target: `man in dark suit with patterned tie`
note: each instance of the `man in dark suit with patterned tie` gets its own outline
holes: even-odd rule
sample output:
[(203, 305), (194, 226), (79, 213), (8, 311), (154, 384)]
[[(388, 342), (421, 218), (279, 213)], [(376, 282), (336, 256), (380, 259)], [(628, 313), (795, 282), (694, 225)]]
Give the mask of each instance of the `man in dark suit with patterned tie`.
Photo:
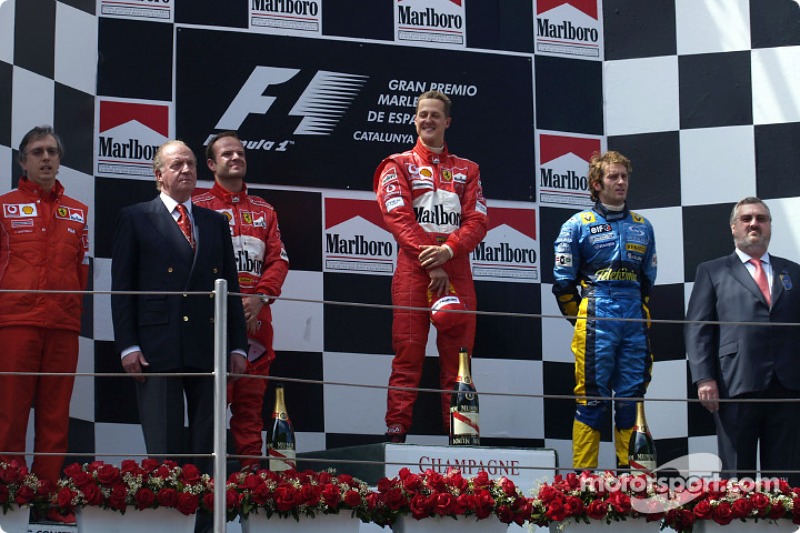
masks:
[[(800, 406), (796, 401), (762, 403), (749, 401), (755, 399), (800, 399), (800, 329), (796, 326), (778, 326), (771, 323), (800, 323), (800, 264), (766, 253), (771, 237), (771, 214), (765, 203), (758, 198), (748, 197), (737, 203), (729, 219), (735, 246), (733, 254), (701, 264), (698, 268), (688, 308), (685, 333), (690, 371), (701, 402), (715, 416), (719, 454), (722, 461), (723, 477), (754, 476), (759, 457), (762, 476), (786, 475), (787, 471), (798, 469)], [(794, 486), (800, 485), (800, 476), (790, 473), (788, 481)], [(703, 324), (696, 321), (719, 321), (723, 324)], [(720, 398), (742, 400), (735, 402), (719, 402)]]
[[(213, 378), (190, 376), (194, 373), (208, 373), (214, 370), (214, 299), (208, 295), (115, 294), (119, 291), (196, 292), (212, 293), (216, 279), (226, 278), (229, 292), (239, 292), (238, 277), (227, 220), (219, 213), (192, 205), (191, 196), (197, 181), (196, 157), (182, 141), (169, 141), (160, 147), (154, 159), (154, 171), (160, 195), (151, 201), (129, 206), (120, 212), (113, 243), (112, 264), (112, 308), (116, 346), (121, 355), (122, 366), (128, 374), (179, 373), (182, 377), (136, 376), (138, 408), (148, 454), (163, 457), (184, 453), (210, 454), (213, 450), (214, 394)], [(245, 372), (247, 340), (241, 297), (230, 297), (228, 309), (228, 343), (231, 373), (240, 374)], [(210, 458), (185, 460), (210, 473), (212, 462)], [(184, 445), (184, 395), (189, 419), (189, 445)]]

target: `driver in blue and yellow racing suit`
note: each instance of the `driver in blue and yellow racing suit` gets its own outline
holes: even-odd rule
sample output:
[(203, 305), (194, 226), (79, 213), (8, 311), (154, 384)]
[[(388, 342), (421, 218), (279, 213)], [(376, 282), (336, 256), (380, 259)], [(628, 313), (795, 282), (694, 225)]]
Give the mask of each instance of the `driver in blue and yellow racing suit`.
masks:
[[(555, 242), (554, 293), (561, 311), (575, 327), (571, 348), (574, 354), (577, 406), (573, 427), (573, 467), (577, 470), (597, 468), (602, 419), (609, 402), (590, 397), (615, 397), (615, 445), (618, 467), (628, 467), (628, 445), (635, 421), (635, 402), (619, 399), (643, 397), (650, 379), (652, 360), (649, 343), (647, 302), (656, 278), (656, 249), (653, 228), (644, 217), (627, 209), (628, 178), (631, 171), (630, 160), (618, 152), (610, 151), (602, 155), (598, 153), (591, 158), (589, 168), (589, 187), (594, 208), (576, 214), (564, 223)], [(634, 319), (619, 321), (614, 318)]]

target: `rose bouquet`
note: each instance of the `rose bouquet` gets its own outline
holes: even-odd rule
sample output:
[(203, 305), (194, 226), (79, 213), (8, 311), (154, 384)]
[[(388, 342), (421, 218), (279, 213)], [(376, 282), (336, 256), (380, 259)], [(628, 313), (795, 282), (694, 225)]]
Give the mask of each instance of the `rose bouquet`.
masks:
[[(532, 501), (531, 523), (543, 526), (553, 522), (562, 522), (570, 520), (578, 522), (589, 523), (593, 520), (608, 523), (622, 521), (632, 517), (644, 516), (651, 521), (661, 520), (665, 513), (660, 507), (651, 509), (652, 513), (647, 511), (654, 489), (652, 479), (645, 475), (633, 475), (625, 474), (619, 477), (610, 472), (595, 474), (587, 471), (580, 474), (555, 475), (552, 483), (542, 483), (538, 488)], [(655, 491), (657, 500), (659, 491)]]
[(691, 532), (695, 523), (700, 520), (711, 520), (724, 526), (734, 520), (775, 520), (781, 518), (790, 519), (800, 524), (800, 494), (783, 481), (772, 480), (744, 481), (691, 478), (687, 480), (678, 476), (671, 478), (656, 478), (643, 474), (625, 474), (618, 476), (610, 472), (599, 474), (585, 472), (581, 474), (556, 475), (551, 483), (541, 483), (532, 500), (531, 523), (542, 526), (552, 523), (573, 521), (587, 523), (598, 521), (608, 524), (634, 518), (641, 518), (649, 522), (662, 520), (662, 527), (669, 527), (678, 532)]
[(245, 519), (252, 513), (258, 514), (264, 512), (268, 518), (275, 514), (283, 518), (291, 517), (299, 521), (301, 517), (314, 517), (321, 514), (339, 514), (345, 511), (365, 522), (370, 521), (367, 513), (367, 497), (370, 491), (366, 483), (347, 474), (337, 474), (332, 470), (316, 472), (311, 470), (300, 472), (292, 469), (280, 472), (263, 470), (234, 473), (229, 477), (226, 496), (228, 517), (230, 520), (237, 514)]
[(466, 478), (456, 469), (451, 469), (444, 475), (430, 469), (420, 474), (413, 473), (407, 468), (403, 468), (397, 477), (381, 479), (377, 485), (377, 491), (367, 497), (372, 520), (381, 526), (393, 523), (399, 515), (410, 515), (417, 520), (432, 517), (458, 517), (473, 516), (479, 520), (494, 516), (504, 523), (514, 523), (521, 525), (529, 518), (531, 509), (529, 500), (523, 496), (512, 481), (504, 477), (492, 480), (484, 470), (473, 478)]
[(50, 490), (50, 484), (39, 480), (36, 475), (29, 472), (27, 468), (16, 460), (12, 460), (10, 463), (0, 462), (0, 502), (4, 515), (15, 508), (32, 506), (39, 507), (46, 505)]
[(198, 509), (209, 510), (213, 509), (213, 484), (208, 474), (202, 474), (194, 465), (188, 464), (182, 467), (171, 461), (161, 462), (145, 458), (141, 463), (131, 460), (124, 460), (119, 467), (99, 461), (82, 465), (75, 463), (65, 468), (64, 474), (51, 498), (51, 505), (63, 512), (71, 512), (80, 507), (95, 506), (124, 513), (131, 507), (141, 510), (168, 506), (186, 515), (194, 514)]
[(726, 525), (735, 520), (745, 521), (750, 520), (756, 521), (763, 520), (773, 521), (779, 519), (792, 520), (794, 524), (800, 524), (800, 491), (793, 489), (783, 480), (765, 478), (757, 481), (749, 480), (700, 480), (699, 496), (682, 507), (683, 514), (691, 515), (691, 519), (686, 516), (686, 521), (711, 520), (721, 525)]

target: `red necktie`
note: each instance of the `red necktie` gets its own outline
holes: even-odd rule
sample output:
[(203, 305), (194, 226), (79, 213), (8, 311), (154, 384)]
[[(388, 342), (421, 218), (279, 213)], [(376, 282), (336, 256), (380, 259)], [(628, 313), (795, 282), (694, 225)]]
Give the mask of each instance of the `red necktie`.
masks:
[(762, 261), (758, 259), (752, 259), (748, 261), (755, 266), (755, 280), (766, 300), (767, 304), (771, 306), (771, 302), (769, 286), (767, 278), (764, 270), (762, 267)]
[(177, 221), (180, 228), (187, 240), (190, 244), (194, 251), (195, 246), (192, 229), (192, 224), (187, 211), (186, 207), (182, 204), (178, 204), (176, 208), (179, 212), (179, 216)]

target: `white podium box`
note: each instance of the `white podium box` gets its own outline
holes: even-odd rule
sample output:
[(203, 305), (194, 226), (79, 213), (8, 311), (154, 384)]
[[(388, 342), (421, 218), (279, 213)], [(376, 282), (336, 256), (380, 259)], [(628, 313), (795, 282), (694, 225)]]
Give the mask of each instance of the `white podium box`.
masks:
[(374, 486), (383, 477), (396, 477), (402, 468), (408, 468), (416, 474), (430, 469), (443, 474), (451, 467), (459, 469), (464, 477), (472, 477), (485, 470), (491, 478), (506, 477), (515, 483), (524, 494), (528, 495), (531, 489), (543, 481), (551, 481), (558, 466), (556, 450), (544, 448), (511, 448), (480, 446), (443, 446), (408, 444), (381, 443), (361, 446), (346, 447), (298, 454), (298, 468), (317, 470), (333, 468), (338, 472), (350, 474)]

